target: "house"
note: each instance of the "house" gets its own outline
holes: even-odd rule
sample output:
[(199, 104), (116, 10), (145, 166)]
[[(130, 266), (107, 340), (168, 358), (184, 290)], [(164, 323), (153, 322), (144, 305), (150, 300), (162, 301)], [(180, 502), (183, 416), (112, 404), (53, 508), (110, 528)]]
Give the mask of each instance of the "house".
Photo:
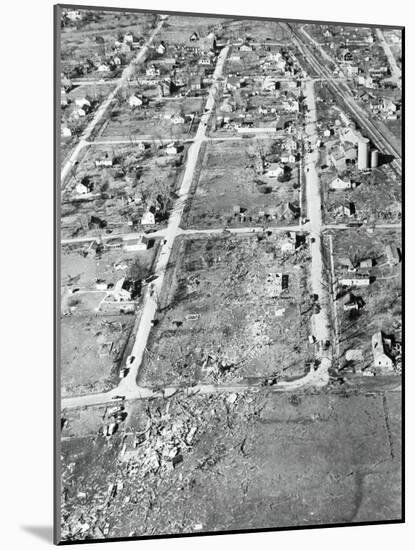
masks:
[(129, 252), (143, 251), (147, 249), (147, 243), (143, 242), (143, 237), (141, 236), (126, 236), (124, 237), (123, 238), (123, 247), (124, 251)]
[(343, 171), (346, 167), (346, 158), (343, 150), (339, 148), (335, 148), (330, 154), (330, 159), (332, 164), (336, 169), (338, 171)]
[(80, 11), (76, 10), (70, 10), (65, 14), (66, 18), (67, 18), (72, 21), (78, 21), (82, 20), (82, 15)]
[(271, 178), (275, 178), (278, 177), (284, 173), (284, 168), (277, 163), (271, 163), (268, 167), (264, 175)]
[(73, 134), (72, 133), (70, 129), (71, 128), (66, 127), (62, 127), (61, 130), (61, 136), (64, 137), (69, 137)]
[(140, 153), (144, 153), (146, 149), (146, 146), (144, 142), (141, 141), (137, 143), (137, 148)]
[(296, 247), (296, 236), (294, 232), (289, 232), (284, 235), (280, 242), (280, 247), (282, 252), (285, 253), (290, 253), (295, 251)]
[(96, 167), (105, 166), (103, 167), (108, 167), (112, 166), (113, 162), (113, 161), (110, 157), (109, 159), (108, 152), (105, 156), (100, 159), (95, 160), (95, 163)]
[(208, 55), (203, 55), (199, 58), (198, 63), (199, 65), (210, 66), (212, 63), (211, 57)]
[(176, 155), (178, 151), (177, 147), (173, 143), (167, 145), (165, 151), (167, 155)]
[(340, 177), (336, 177), (330, 184), (330, 189), (337, 190), (341, 190), (350, 189), (352, 188), (352, 184), (350, 179), (349, 178), (345, 178), (341, 179)]
[(387, 262), (391, 267), (394, 266), (398, 265), (400, 262), (400, 254), (398, 248), (389, 244), (385, 246), (385, 252), (387, 260)]
[(61, 89), (61, 103), (60, 101), (61, 106), (66, 106), (68, 104), (68, 100), (66, 91), (63, 89)]
[(373, 366), (382, 370), (389, 372), (393, 371), (394, 363), (393, 359), (387, 352), (385, 348), (385, 344), (383, 334), (381, 331), (377, 331), (372, 337)]
[(154, 225), (155, 223), (155, 218), (154, 213), (150, 212), (152, 211), (148, 211), (144, 213), (141, 220), (141, 224), (144, 225)]
[(156, 77), (160, 75), (160, 69), (156, 68), (154, 64), (152, 64), (146, 68), (146, 76), (149, 77)]
[(202, 87), (202, 77), (199, 73), (199, 75), (196, 75), (192, 78), (191, 78), (189, 83), (191, 91), (192, 90), (200, 90)]
[(132, 94), (128, 99), (128, 103), (131, 108), (133, 108), (140, 107), (143, 103), (142, 99), (137, 96), (138, 95)]
[(349, 217), (355, 215), (356, 212), (355, 203), (351, 202), (349, 202), (345, 204), (343, 208), (344, 214), (345, 215)]
[(108, 72), (110, 71), (110, 67), (106, 63), (102, 63), (97, 67), (97, 71), (100, 72)]
[(359, 267), (363, 269), (365, 269), (373, 267), (374, 263), (372, 259), (370, 258), (368, 259), (367, 259), (360, 261)]
[(78, 183), (75, 188), (76, 193), (79, 195), (85, 195), (89, 193), (89, 190), (87, 186), (82, 183)]
[(79, 98), (75, 99), (75, 104), (78, 106), (82, 108), (86, 106), (89, 107), (91, 107), (91, 105), (89, 101), (84, 97), (83, 98)]
[(125, 37), (123, 39), (125, 43), (131, 44), (133, 41), (133, 34), (131, 32), (127, 32), (124, 36)]
[(199, 40), (199, 36), (198, 36), (197, 32), (193, 32), (189, 39), (190, 42), (194, 42)]
[(243, 44), (239, 47), (239, 51), (244, 52), (249, 52), (253, 51), (253, 48), (248, 44)]
[(166, 49), (165, 45), (161, 43), (157, 46), (156, 51), (159, 55), (163, 55), (165, 53)]
[(357, 287), (366, 286), (370, 285), (370, 276), (367, 274), (352, 273), (348, 273), (343, 275), (339, 278), (339, 284), (347, 287), (351, 287), (355, 286)]
[(180, 114), (176, 114), (172, 116), (171, 119), (172, 124), (184, 124), (185, 120)]

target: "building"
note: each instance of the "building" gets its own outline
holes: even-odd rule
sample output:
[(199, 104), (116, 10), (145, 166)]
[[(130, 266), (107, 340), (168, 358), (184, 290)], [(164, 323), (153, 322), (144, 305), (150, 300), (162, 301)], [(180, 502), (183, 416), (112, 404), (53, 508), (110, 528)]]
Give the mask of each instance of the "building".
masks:
[(136, 95), (134, 94), (129, 97), (128, 102), (129, 106), (132, 108), (138, 107), (142, 105), (143, 103), (142, 99), (141, 99)]
[(387, 260), (387, 262), (391, 267), (394, 266), (398, 265), (400, 262), (400, 256), (398, 248), (389, 244), (385, 246), (385, 248), (385, 252)]
[(349, 178), (345, 178), (341, 179), (340, 177), (336, 177), (330, 184), (330, 189), (335, 190), (341, 190), (350, 189), (352, 188), (352, 184), (350, 179)]
[(143, 237), (141, 236), (126, 236), (124, 237), (123, 238), (123, 247), (124, 251), (129, 252), (143, 251), (147, 249), (147, 243), (143, 242)]
[(385, 344), (383, 335), (381, 331), (377, 331), (372, 337), (373, 366), (381, 369), (387, 372), (392, 372), (394, 365), (394, 361), (385, 348)]
[(358, 146), (358, 169), (360, 170), (364, 170), (369, 168), (369, 141), (367, 138), (363, 138), (359, 141)]
[(352, 273), (348, 273), (343, 275), (339, 278), (339, 284), (348, 287), (353, 287), (370, 286), (370, 276), (367, 274)]

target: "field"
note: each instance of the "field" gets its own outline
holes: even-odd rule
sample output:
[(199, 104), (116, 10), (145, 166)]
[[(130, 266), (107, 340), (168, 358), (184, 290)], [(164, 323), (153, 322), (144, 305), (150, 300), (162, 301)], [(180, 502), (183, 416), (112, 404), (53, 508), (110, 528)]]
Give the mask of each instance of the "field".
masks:
[[(187, 207), (186, 226), (193, 227), (247, 226), (268, 223), (272, 225), (289, 225), (298, 223), (299, 212), (289, 210), (288, 203), (298, 206), (299, 190), (294, 188), (299, 178), (297, 168), (293, 169), (289, 180), (282, 183), (276, 179), (265, 176), (257, 177), (255, 170), (255, 160), (261, 150), (269, 148), (271, 144), (261, 138), (260, 142), (249, 140), (209, 142), (194, 178), (191, 198)], [(235, 216), (234, 207), (240, 207), (243, 216)]]
[[(292, 395), (259, 393), (238, 395), (185, 396), (130, 403), (127, 409), (128, 416), (115, 435), (107, 441), (98, 433), (107, 422), (104, 408), (64, 413), (66, 419), (62, 444), (63, 490), (62, 503), (64, 540), (77, 539), (165, 534), (312, 525), (349, 522), (394, 520), (401, 518), (401, 428), (400, 392), (375, 393), (370, 395), (343, 392), (339, 394)], [(129, 462), (125, 461), (123, 449), (124, 433), (144, 434), (144, 442), (131, 453)]]
[[(139, 383), (143, 385), (186, 383), (190, 384), (199, 380), (212, 381), (257, 380), (271, 375), (289, 377), (302, 376), (313, 357), (313, 347), (308, 344), (309, 308), (306, 280), (307, 265), (307, 251), (305, 244), (292, 255), (283, 256), (279, 247), (279, 237), (269, 236), (183, 239), (174, 252), (178, 264), (168, 272), (160, 302), (160, 311), (157, 325), (153, 330), (142, 370), (139, 375)], [(273, 280), (287, 275), (287, 288), (277, 289)]]
[(402, 268), (401, 264), (391, 267), (387, 264), (384, 247), (388, 244), (399, 248), (401, 244), (401, 232), (390, 230), (377, 230), (370, 234), (362, 230), (354, 230), (325, 232), (324, 239), (328, 248), (328, 234), (333, 235), (334, 264), (336, 277), (344, 275), (348, 270), (341, 267), (341, 258), (349, 257), (356, 266), (361, 260), (372, 259), (375, 265), (369, 270), (372, 281), (369, 286), (350, 289), (353, 295), (363, 299), (364, 306), (357, 311), (344, 311), (343, 305), (348, 297), (347, 293), (337, 284), (337, 309), (339, 320), (340, 344), (340, 352), (341, 364), (345, 363), (345, 352), (350, 349), (358, 349), (362, 351), (363, 357), (362, 368), (371, 365), (373, 361), (371, 338), (374, 333), (381, 330), (387, 335), (394, 335), (400, 341), (402, 326)]

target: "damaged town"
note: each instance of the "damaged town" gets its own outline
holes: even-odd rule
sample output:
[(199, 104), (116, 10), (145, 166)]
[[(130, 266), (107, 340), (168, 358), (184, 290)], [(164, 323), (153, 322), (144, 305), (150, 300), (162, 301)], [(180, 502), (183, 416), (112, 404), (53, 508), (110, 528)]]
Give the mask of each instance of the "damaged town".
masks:
[(84, 8), (58, 7), (60, 124), (59, 253), (60, 268), (59, 433), (60, 542), (389, 521), (402, 518), (401, 457), (401, 378), (404, 370), (402, 298), (402, 33), (402, 28), (296, 22)]

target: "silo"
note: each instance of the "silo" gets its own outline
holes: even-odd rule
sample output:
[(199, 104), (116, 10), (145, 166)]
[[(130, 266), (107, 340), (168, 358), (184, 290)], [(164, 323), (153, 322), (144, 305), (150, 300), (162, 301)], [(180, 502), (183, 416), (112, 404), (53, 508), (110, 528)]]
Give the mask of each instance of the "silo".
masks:
[(379, 154), (378, 150), (373, 150), (371, 153), (371, 168), (378, 168)]
[(363, 138), (359, 141), (358, 146), (358, 169), (360, 170), (364, 170), (368, 168), (369, 168), (369, 141), (367, 138)]

